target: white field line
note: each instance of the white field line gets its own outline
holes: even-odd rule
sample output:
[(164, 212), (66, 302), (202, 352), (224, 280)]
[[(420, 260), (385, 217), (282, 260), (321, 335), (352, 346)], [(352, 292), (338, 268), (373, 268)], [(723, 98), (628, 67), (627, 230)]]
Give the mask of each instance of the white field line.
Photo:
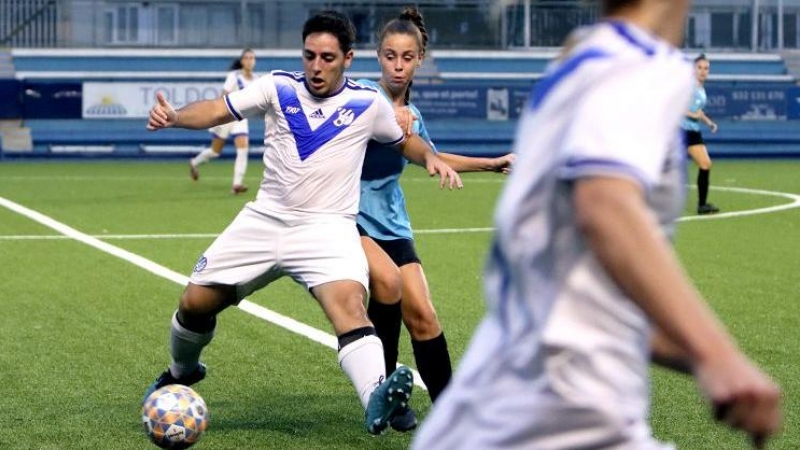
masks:
[[(785, 198), (792, 200), (791, 202), (774, 206), (741, 211), (726, 212), (710, 215), (699, 215), (679, 217), (678, 222), (705, 220), (713, 220), (762, 214), (791, 209), (800, 207), (800, 195), (775, 191), (733, 187), (712, 187), (713, 190), (736, 192), (748, 194), (771, 196)], [(105, 240), (176, 239), (212, 239), (217, 237), (219, 233), (188, 233), (184, 234), (107, 234), (90, 236), (84, 235), (92, 238)], [(485, 233), (494, 231), (494, 227), (476, 227), (468, 228), (415, 229), (414, 234), (449, 234), (472, 233)], [(65, 233), (60, 235), (0, 235), (0, 240), (58, 240), (75, 239)]]
[[(79, 231), (38, 212), (1, 197), (0, 198), (0, 205), (8, 209), (56, 231), (68, 238), (78, 241), (129, 262), (158, 276), (182, 285), (187, 285), (189, 278), (138, 255), (107, 243)], [(245, 299), (240, 302), (239, 309), (335, 350), (337, 350), (338, 342), (336, 337), (327, 333), (251, 302)], [(421, 388), (427, 390), (418, 373), (414, 371), (415, 384)]]
[[(170, 239), (215, 239), (220, 233), (187, 233), (185, 234), (112, 234), (90, 235), (94, 238), (104, 240), (147, 240)], [(414, 230), (414, 234), (450, 234), (473, 233), (481, 233), (492, 232), (495, 228), (489, 227), (477, 228), (451, 228)], [(63, 235), (0, 235), (0, 240), (64, 240), (73, 239), (69, 236)]]
[(762, 214), (791, 209), (800, 207), (800, 195), (775, 191), (733, 187), (711, 187), (712, 190), (716, 190), (734, 192), (757, 195), (761, 195), (787, 198), (793, 201), (792, 202), (774, 206), (740, 211), (726, 212), (709, 215), (685, 216), (680, 218), (679, 221), (711, 220)]

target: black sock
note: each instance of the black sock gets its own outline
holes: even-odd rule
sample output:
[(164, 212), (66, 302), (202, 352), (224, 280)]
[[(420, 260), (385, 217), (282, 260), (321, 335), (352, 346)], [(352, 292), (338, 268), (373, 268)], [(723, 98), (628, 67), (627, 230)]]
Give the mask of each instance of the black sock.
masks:
[(371, 298), (367, 310), (368, 316), (375, 328), (376, 333), (382, 343), (387, 376), (395, 371), (398, 357), (399, 338), (401, 329), (402, 315), (401, 307), (399, 302), (389, 305), (381, 303)]
[(452, 368), (446, 339), (443, 333), (435, 338), (424, 341), (417, 341), (412, 339), (412, 345), (418, 370), (423, 381), (427, 387), (431, 399), (434, 403), (438, 397), (446, 387), (450, 380), (452, 375)]
[(698, 194), (698, 207), (707, 204), (707, 199), (710, 181), (710, 170), (699, 169), (697, 178)]

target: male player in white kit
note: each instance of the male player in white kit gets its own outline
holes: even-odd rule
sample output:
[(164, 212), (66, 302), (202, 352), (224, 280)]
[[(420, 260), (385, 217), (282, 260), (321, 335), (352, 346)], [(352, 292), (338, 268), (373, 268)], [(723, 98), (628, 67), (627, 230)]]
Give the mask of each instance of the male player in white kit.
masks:
[(647, 450), (674, 448), (655, 441), (648, 424), (649, 396), (648, 365), (650, 359), (694, 374), (703, 393), (715, 405), (720, 419), (749, 433), (758, 447), (780, 426), (780, 389), (741, 354), (681, 270), (668, 242), (674, 219), (682, 212), (685, 168), (677, 129), (692, 91), (692, 71), (675, 45), (681, 42), (689, 0), (604, 0), (605, 22), (575, 33), (532, 95), (516, 135), (517, 160), (496, 212), (497, 230), (486, 274), (487, 315), (478, 329), (452, 381), (421, 426), (412, 447), (418, 450), (467, 449), (575, 450), (580, 449)]
[(223, 233), (210, 246), (197, 263), (172, 320), (170, 339), (171, 365), (147, 390), (147, 394), (167, 384), (193, 384), (205, 378), (206, 367), (199, 361), (201, 351), (212, 339), (218, 313), (285, 274), (306, 287), (321, 305), (339, 340), (339, 363), (353, 383), (366, 410), (366, 430), (375, 435), (385, 429), (397, 411), (406, 407), (412, 386), (412, 376), (408, 367), (401, 367), (386, 379), (381, 342), (367, 317), (364, 305), (368, 286), (367, 264), (355, 223), (359, 203), (360, 173), (368, 140), (397, 144), (405, 156), (441, 176), (440, 186), (462, 186), (458, 175), (438, 158), (423, 140), (413, 135), (405, 139), (389, 102), (376, 90), (351, 82), (343, 74), (352, 61), (355, 30), (346, 16), (328, 10), (308, 19), (303, 30), (303, 60), (305, 73), (274, 71), (242, 89), (215, 100), (196, 102), (176, 111), (160, 95), (151, 112), (147, 128), (153, 130), (172, 126), (199, 129), (262, 113), (266, 121), (264, 178), (255, 201), (248, 203)]

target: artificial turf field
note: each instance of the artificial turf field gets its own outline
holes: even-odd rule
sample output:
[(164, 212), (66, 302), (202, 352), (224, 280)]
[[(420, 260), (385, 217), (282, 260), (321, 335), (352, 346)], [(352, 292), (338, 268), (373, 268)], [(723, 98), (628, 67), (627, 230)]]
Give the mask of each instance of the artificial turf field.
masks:
[[(153, 449), (142, 433), (139, 416), (143, 390), (168, 364), (167, 337), (170, 316), (197, 257), (254, 193), (262, 172), (258, 159), (251, 162), (247, 181), (252, 190), (241, 197), (228, 195), (232, 163), (220, 160), (202, 167), (200, 182), (190, 182), (185, 162), (79, 161), (0, 162), (0, 449)], [(677, 251), (688, 272), (744, 350), (784, 387), (785, 431), (767, 447), (771, 449), (800, 449), (799, 419), (800, 312), (800, 161), (715, 161), (710, 199), (728, 214), (696, 220), (690, 207), (678, 228)], [(339, 368), (329, 335), (322, 335), (318, 342), (233, 307), (220, 315), (216, 338), (202, 355), (209, 368), (208, 378), (196, 386), (211, 410), (210, 428), (196, 449), (407, 449), (411, 436), (391, 432), (375, 439), (363, 430), (363, 412), (350, 384)], [(441, 191), (421, 170), (411, 167), (402, 179), (420, 254), (456, 366), (483, 311), (481, 272), (491, 237), (492, 211), (505, 177), (493, 174), (466, 174), (463, 192)], [(689, 378), (654, 369), (652, 426), (659, 439), (675, 442), (680, 449), (749, 449), (744, 437), (710, 421), (710, 412)], [(327, 333), (331, 330), (315, 301), (294, 283), (285, 278), (248, 298), (251, 302)], [(422, 419), (431, 405), (425, 391), (417, 389), (411, 403)], [(400, 361), (414, 366), (407, 335), (402, 340)], [(689, 205), (696, 192), (689, 190)]]

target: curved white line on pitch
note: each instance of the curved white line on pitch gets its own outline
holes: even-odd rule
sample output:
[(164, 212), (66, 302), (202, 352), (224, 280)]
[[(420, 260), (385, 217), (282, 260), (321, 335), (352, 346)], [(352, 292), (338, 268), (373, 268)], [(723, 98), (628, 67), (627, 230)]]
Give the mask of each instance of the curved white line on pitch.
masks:
[[(8, 209), (56, 231), (71, 239), (78, 241), (129, 262), (156, 275), (181, 285), (186, 285), (190, 279), (185, 276), (134, 253), (112, 245), (77, 230), (50, 217), (4, 198), (0, 196), (0, 205)], [(338, 351), (338, 341), (336, 337), (313, 327), (244, 299), (238, 304), (239, 309), (267, 321), (333, 349)], [(414, 383), (421, 388), (427, 390), (417, 371), (413, 369), (414, 377)]]
[(768, 207), (747, 210), (726, 212), (709, 215), (684, 216), (677, 220), (682, 221), (711, 220), (770, 213), (800, 207), (800, 195), (775, 191), (733, 187), (712, 187), (713, 190), (718, 190), (759, 195), (787, 198), (793, 201), (789, 203)]

